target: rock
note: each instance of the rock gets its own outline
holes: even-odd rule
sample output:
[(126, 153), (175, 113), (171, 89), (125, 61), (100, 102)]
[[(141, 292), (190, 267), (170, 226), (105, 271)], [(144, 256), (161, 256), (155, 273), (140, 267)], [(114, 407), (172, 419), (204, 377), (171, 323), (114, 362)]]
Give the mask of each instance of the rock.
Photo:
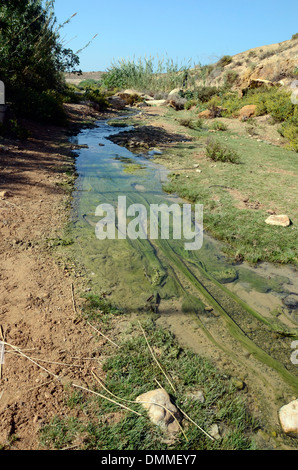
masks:
[(192, 399), (201, 403), (204, 403), (205, 401), (205, 399), (204, 394), (202, 390), (197, 390), (199, 391), (191, 392), (186, 396), (189, 397), (191, 399)]
[[(157, 389), (143, 394), (137, 397), (136, 401), (143, 404), (142, 405), (148, 412), (149, 417), (152, 423), (160, 426), (170, 433), (175, 433), (181, 431), (177, 422), (178, 420), (179, 424), (182, 420), (182, 415), (172, 403), (168, 394), (165, 390), (161, 389)], [(174, 415), (177, 420), (174, 419)]]
[(282, 407), (279, 411), (279, 418), (281, 426), (285, 434), (289, 435), (289, 436), (294, 438), (298, 438), (298, 401), (297, 399)]
[(240, 109), (239, 114), (239, 119), (240, 121), (244, 121), (255, 115), (256, 111), (256, 105), (247, 105)]
[(198, 116), (199, 118), (208, 119), (212, 119), (217, 117), (221, 117), (223, 111), (227, 109), (220, 106), (216, 106), (211, 109), (208, 109), (201, 112)]
[(140, 108), (148, 107), (149, 105), (145, 102), (140, 102), (136, 104), (135, 107)]
[(238, 390), (243, 390), (245, 387), (246, 386), (244, 382), (240, 379), (236, 377), (233, 377), (231, 380), (232, 383), (234, 387)]
[(201, 118), (206, 119), (210, 119), (214, 118), (214, 114), (211, 110), (207, 109), (208, 110), (203, 111), (200, 113), (199, 113), (198, 117)]
[(217, 440), (221, 439), (221, 437), (218, 425), (216, 424), (214, 424), (214, 426), (213, 424), (208, 432), (213, 438)]
[(108, 98), (108, 101), (112, 109), (121, 110), (125, 109), (126, 107), (126, 103), (124, 100), (117, 96), (113, 96)]
[(292, 223), (287, 215), (271, 215), (266, 219), (265, 223), (271, 225), (275, 225), (280, 226), (287, 227)]
[(289, 295), (283, 299), (283, 303), (290, 309), (298, 309), (298, 295), (296, 294), (291, 294)]
[(178, 95), (179, 95), (179, 94), (182, 90), (179, 88), (175, 88), (177, 89), (173, 89), (169, 94), (169, 96)]
[(0, 194), (0, 199), (5, 199), (11, 196), (11, 193), (8, 191), (1, 191)]
[(148, 100), (150, 101), (146, 101), (144, 102), (150, 106), (162, 106), (166, 105), (167, 101), (165, 100)]

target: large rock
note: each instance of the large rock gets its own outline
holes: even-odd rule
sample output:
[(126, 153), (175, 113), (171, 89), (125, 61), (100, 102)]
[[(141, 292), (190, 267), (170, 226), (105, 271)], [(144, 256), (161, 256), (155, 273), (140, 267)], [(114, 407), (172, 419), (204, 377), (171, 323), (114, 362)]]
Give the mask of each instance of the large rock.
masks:
[(118, 96), (113, 96), (108, 98), (109, 103), (112, 109), (121, 110), (125, 109), (126, 107), (126, 102)]
[(287, 227), (292, 223), (287, 215), (271, 215), (265, 220), (266, 224), (278, 226)]
[(143, 404), (142, 405), (148, 412), (149, 417), (151, 422), (162, 427), (162, 428), (170, 433), (174, 433), (179, 432), (180, 429), (177, 421), (180, 423), (182, 420), (182, 415), (172, 403), (168, 394), (165, 390), (161, 389), (157, 389), (143, 394), (137, 397), (136, 401)]
[(200, 118), (207, 119), (211, 119), (222, 116), (222, 112), (223, 112), (227, 109), (220, 106), (216, 106), (211, 109), (208, 109), (203, 111), (199, 113), (198, 117)]
[(199, 113), (198, 117), (204, 119), (212, 119), (216, 116), (214, 116), (214, 112), (208, 109), (206, 110), (205, 110)]
[(169, 94), (169, 96), (178, 95), (179, 95), (179, 94), (182, 90), (179, 88), (175, 88), (177, 89), (173, 89)]
[(165, 100), (147, 100), (144, 102), (150, 106), (162, 106), (166, 105), (167, 101)]
[(298, 401), (297, 399), (282, 407), (279, 411), (279, 418), (281, 426), (284, 432), (291, 437), (298, 438)]
[(239, 114), (239, 120), (244, 121), (255, 115), (256, 111), (256, 105), (247, 105), (240, 109)]

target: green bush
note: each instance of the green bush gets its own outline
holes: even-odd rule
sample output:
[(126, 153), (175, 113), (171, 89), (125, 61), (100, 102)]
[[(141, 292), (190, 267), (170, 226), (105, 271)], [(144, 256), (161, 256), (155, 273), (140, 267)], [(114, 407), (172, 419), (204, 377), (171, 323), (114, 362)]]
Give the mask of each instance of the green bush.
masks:
[(93, 79), (86, 79), (82, 81), (78, 84), (79, 88), (92, 88), (92, 87), (96, 88), (100, 88), (102, 85), (102, 81)]
[(225, 67), (227, 65), (231, 64), (233, 60), (233, 58), (229, 55), (224, 55), (218, 62), (217, 64), (221, 67)]
[[(54, 90), (47, 90), (40, 93), (33, 89), (28, 88), (24, 90), (20, 89), (16, 90), (14, 108), (13, 108), (17, 116), (30, 119), (36, 120), (41, 122), (52, 123), (59, 125), (63, 125), (66, 121), (66, 114), (63, 105), (62, 95)], [(21, 99), (25, 95), (27, 99)]]
[(294, 106), (291, 100), (291, 94), (283, 91), (279, 91), (277, 92), (268, 94), (267, 98), (265, 100), (266, 112), (272, 116), (274, 120), (280, 122), (285, 121), (292, 117), (294, 113)]
[(289, 148), (297, 152), (298, 152), (298, 113), (297, 111), (297, 116), (294, 116), (287, 121), (283, 123), (280, 129), (279, 130), (280, 134), (289, 141), (288, 148)]
[(236, 71), (232, 70), (226, 72), (224, 78), (224, 86), (227, 87), (231, 87), (237, 80), (239, 76), (239, 75)]
[(40, 0), (12, 0), (8, 2), (1, 2), (0, 11), (0, 48), (1, 52), (0, 75), (6, 86), (6, 99), (16, 114), (20, 113), (20, 117), (26, 117), (43, 121), (59, 123), (65, 120), (60, 93), (62, 93), (64, 85), (64, 72), (72, 72), (79, 63), (79, 57), (70, 50), (63, 47), (63, 41), (59, 34), (61, 26), (57, 26), (54, 11), (54, 2), (50, 1), (44, 2)]
[(296, 33), (292, 35), (292, 40), (298, 39), (298, 33)]
[(233, 163), (235, 164), (240, 162), (240, 159), (238, 153), (232, 149), (231, 149), (217, 141), (214, 139), (210, 138), (207, 140), (206, 153), (207, 157), (211, 158), (214, 161), (228, 162)]
[(203, 126), (203, 120), (201, 119), (191, 120), (193, 119), (184, 118), (186, 119), (181, 119), (179, 122), (179, 124), (185, 127), (187, 127), (194, 130), (201, 129)]
[(228, 128), (228, 126), (224, 123), (220, 121), (214, 121), (211, 126), (210, 128), (213, 130), (220, 131), (226, 131)]
[(96, 89), (96, 90), (88, 88), (83, 96), (83, 100), (91, 101), (92, 102), (96, 104), (96, 109), (100, 111), (105, 111), (109, 106), (109, 104), (105, 96), (100, 90)]

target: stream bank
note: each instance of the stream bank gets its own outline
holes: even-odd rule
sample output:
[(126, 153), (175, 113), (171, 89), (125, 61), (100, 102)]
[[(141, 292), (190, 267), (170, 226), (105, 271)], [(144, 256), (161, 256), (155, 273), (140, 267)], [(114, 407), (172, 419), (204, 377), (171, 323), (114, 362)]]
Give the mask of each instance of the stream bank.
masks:
[[(282, 299), (289, 293), (288, 288), (295, 289), (295, 269), (284, 267), (282, 272), (274, 274), (270, 267), (262, 273), (243, 265), (229, 262), (217, 243), (206, 234), (204, 249), (187, 257), (178, 244), (171, 244), (163, 240), (153, 242), (145, 241), (109, 240), (99, 243), (93, 232), (98, 220), (95, 216), (95, 209), (99, 203), (116, 204), (118, 194), (126, 194), (131, 203), (139, 202), (145, 205), (162, 200), (175, 202), (177, 197), (166, 195), (162, 189), (169, 173), (152, 159), (151, 146), (134, 153), (111, 142), (119, 132), (119, 124), (113, 127), (103, 121), (95, 131), (84, 131), (74, 140), (77, 145), (85, 147), (80, 150), (76, 167), (78, 174), (74, 196), (74, 211), (73, 230), (77, 262), (83, 266), (86, 274), (90, 279), (90, 291), (102, 295), (133, 318), (154, 313), (156, 323), (174, 332), (181, 343), (209, 360), (230, 376), (240, 377), (252, 409), (275, 434), (278, 427), (277, 411), (285, 402), (290, 401), (297, 392), (296, 366), (291, 363), (291, 343), (297, 334), (296, 318), (284, 310), (275, 317), (268, 308), (274, 298), (276, 309), (282, 304)], [(147, 304), (148, 299), (155, 299), (160, 298), (157, 309)], [(122, 129), (120, 136), (121, 140), (126, 131)], [(154, 146), (159, 142), (151, 139)], [(180, 141), (185, 141), (184, 137), (179, 136)], [(131, 165), (134, 171), (127, 171)], [(238, 286), (235, 290), (232, 281)]]

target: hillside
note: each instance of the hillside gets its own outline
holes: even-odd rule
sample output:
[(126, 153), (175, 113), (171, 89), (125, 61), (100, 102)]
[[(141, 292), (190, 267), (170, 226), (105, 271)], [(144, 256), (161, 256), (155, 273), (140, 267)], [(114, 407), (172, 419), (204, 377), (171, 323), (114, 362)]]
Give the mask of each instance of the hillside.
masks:
[(211, 86), (222, 86), (227, 79), (234, 80), (233, 84), (235, 88), (244, 89), (250, 85), (253, 80), (267, 80), (273, 83), (279, 83), (283, 86), (288, 87), (297, 76), (294, 72), (298, 65), (298, 39), (292, 39), (280, 43), (254, 48), (233, 56), (230, 59), (226, 56), (213, 65), (207, 66), (206, 71), (206, 79), (201, 81), (206, 85)]
[[(257, 47), (232, 56), (225, 56), (215, 63), (198, 67), (192, 70), (191, 75), (196, 76), (196, 85), (201, 86), (221, 86), (227, 81), (231, 82), (233, 88), (241, 90), (250, 86), (252, 82), (260, 80), (268, 81), (282, 86), (289, 87), (293, 81), (298, 75), (294, 73), (298, 66), (298, 38), (274, 44)], [(84, 72), (79, 76), (76, 74), (66, 74), (66, 81), (70, 84), (77, 85), (82, 81), (88, 79), (100, 80), (105, 72)]]

